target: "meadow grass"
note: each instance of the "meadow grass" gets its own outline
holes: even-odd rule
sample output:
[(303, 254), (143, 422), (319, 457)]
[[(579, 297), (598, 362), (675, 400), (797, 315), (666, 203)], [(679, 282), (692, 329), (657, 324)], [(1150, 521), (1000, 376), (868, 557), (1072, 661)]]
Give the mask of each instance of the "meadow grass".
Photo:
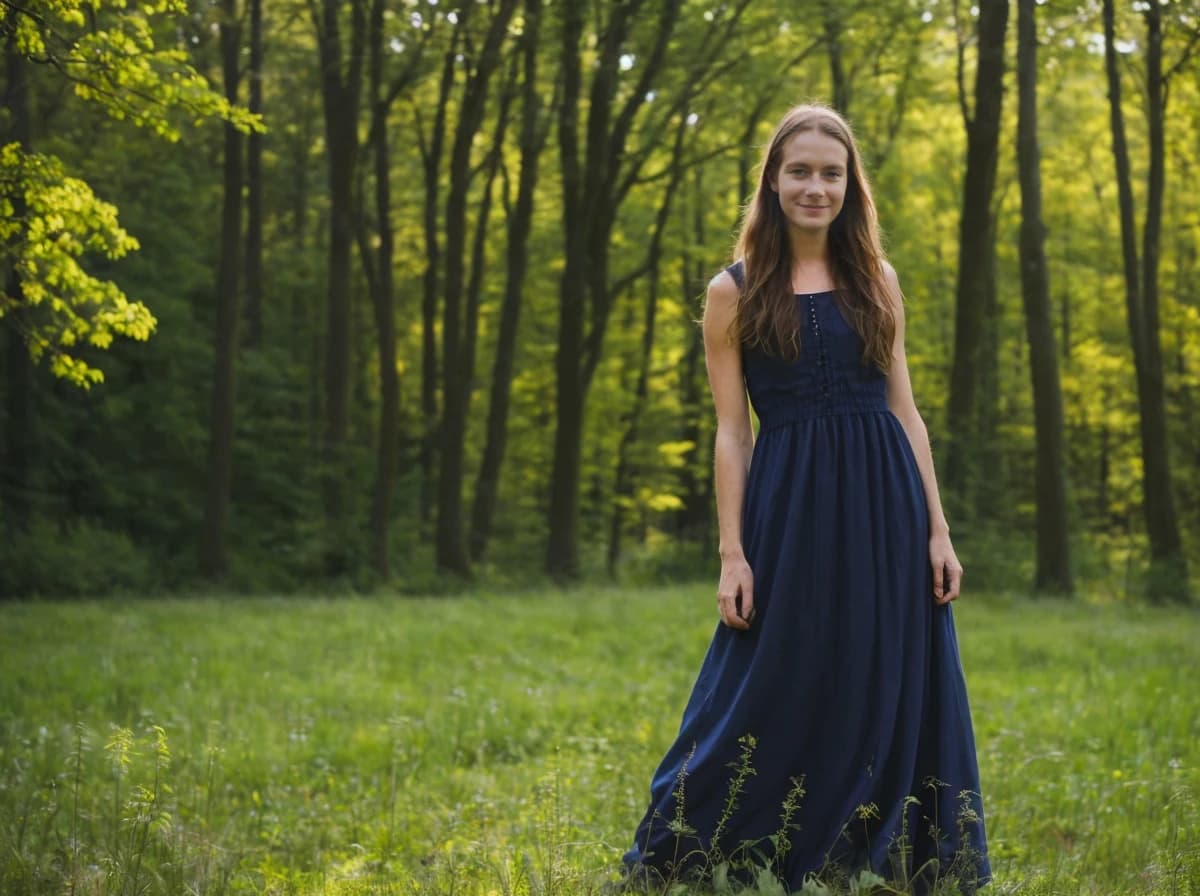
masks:
[[(649, 776), (671, 739), (715, 622), (709, 584), (688, 587), (392, 599), (229, 599), (9, 604), (0, 608), (0, 894), (89, 893), (504, 894), (588, 895), (612, 880), (647, 799)], [(996, 894), (1200, 894), (1200, 613), (1189, 611), (974, 595), (957, 604), (957, 621), (976, 728)]]

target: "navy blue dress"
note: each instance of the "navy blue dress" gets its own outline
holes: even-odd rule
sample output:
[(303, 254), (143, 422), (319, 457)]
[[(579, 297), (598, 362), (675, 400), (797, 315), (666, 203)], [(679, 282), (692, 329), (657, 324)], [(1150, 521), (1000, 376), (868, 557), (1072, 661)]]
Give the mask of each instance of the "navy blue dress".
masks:
[[(936, 878), (954, 876), (967, 893), (990, 878), (972, 727), (951, 608), (934, 604), (928, 550), (928, 516), (922, 481), (906, 432), (886, 404), (886, 376), (861, 361), (863, 344), (840, 312), (836, 293), (796, 296), (803, 321), (800, 360), (789, 363), (753, 350), (743, 350), (743, 369), (750, 400), (760, 422), (743, 501), (743, 547), (754, 577), (755, 621), (748, 632), (718, 625), (684, 713), (679, 733), (652, 779), (650, 806), (623, 861), (630, 871), (660, 879), (715, 872), (720, 864), (770, 867), (793, 890), (813, 871), (828, 877), (866, 869), (924, 892)], [(729, 271), (742, 284), (740, 263)]]

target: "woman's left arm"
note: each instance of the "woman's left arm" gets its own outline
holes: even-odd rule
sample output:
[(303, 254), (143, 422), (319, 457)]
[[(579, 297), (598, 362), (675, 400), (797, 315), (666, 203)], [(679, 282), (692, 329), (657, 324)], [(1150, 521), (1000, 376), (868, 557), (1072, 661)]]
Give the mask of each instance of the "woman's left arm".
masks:
[(887, 401), (890, 409), (900, 422), (907, 435), (920, 472), (929, 513), (929, 553), (933, 576), (933, 591), (936, 603), (945, 604), (959, 597), (963, 569), (958, 560), (951, 542), (948, 525), (941, 504), (927, 428), (916, 406), (913, 395), (904, 346), (905, 322), (902, 295), (894, 268), (885, 263), (885, 278), (893, 305), (895, 321), (895, 334), (892, 359), (887, 381)]

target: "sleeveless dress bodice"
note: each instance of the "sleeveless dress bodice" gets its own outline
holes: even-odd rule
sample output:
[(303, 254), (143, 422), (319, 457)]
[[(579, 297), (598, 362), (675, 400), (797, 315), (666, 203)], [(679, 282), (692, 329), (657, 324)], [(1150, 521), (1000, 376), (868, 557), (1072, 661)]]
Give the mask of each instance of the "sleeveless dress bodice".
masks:
[(759, 349), (744, 349), (742, 353), (743, 369), (750, 400), (759, 419), (761, 432), (789, 423), (821, 416), (887, 412), (886, 378), (878, 368), (862, 363), (863, 342), (842, 315), (835, 292), (796, 295), (802, 328), (800, 357), (793, 362), (774, 357)]

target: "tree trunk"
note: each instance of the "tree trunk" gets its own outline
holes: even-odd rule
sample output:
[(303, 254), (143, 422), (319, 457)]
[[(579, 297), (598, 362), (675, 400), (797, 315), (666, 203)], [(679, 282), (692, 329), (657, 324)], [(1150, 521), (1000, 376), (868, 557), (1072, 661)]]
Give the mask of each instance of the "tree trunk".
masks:
[(439, 226), (440, 171), (446, 130), (447, 107), (454, 84), (458, 39), (470, 10), (469, 6), (459, 17), (443, 62), (437, 103), (428, 143), (420, 142), (424, 175), (424, 203), (423, 220), (426, 266), (423, 278), (422, 322), (422, 416), (428, 428), (422, 439), (419, 462), (421, 470), (420, 503), (419, 513), (422, 526), (426, 526), (431, 518), (434, 506), (438, 409), (438, 383), (437, 316), (439, 304), (440, 270), (442, 263)]
[(844, 116), (849, 116), (850, 96), (849, 84), (844, 70), (841, 39), (843, 31), (842, 17), (844, 5), (830, 0), (823, 0), (821, 6), (824, 41), (829, 60), (832, 106)]
[(579, 360), (583, 348), (584, 276), (587, 219), (583, 215), (578, 132), (582, 85), (580, 44), (584, 26), (583, 4), (567, 3), (562, 11), (562, 79), (564, 94), (558, 113), (558, 130), (563, 197), (564, 265), (560, 283), (559, 312), (555, 365), (555, 434), (548, 520), (549, 527), (546, 566), (550, 575), (565, 579), (579, 574), (577, 533), (580, 444), (583, 415), (577, 400), (582, 394)]
[[(247, 326), (246, 343), (249, 348), (259, 348), (263, 337), (262, 303), (263, 297), (263, 225), (264, 221), (262, 164), (263, 152), (263, 134), (256, 131), (247, 136), (246, 201), (247, 205), (245, 273), (246, 319)], [(249, 78), (249, 111), (259, 114), (263, 112), (263, 75), (264, 53), (262, 10), (263, 0), (249, 0), (250, 45)]]
[(443, 374), (443, 414), (440, 429), (437, 520), (435, 542), (435, 557), (438, 568), (464, 575), (470, 575), (470, 560), (466, 548), (462, 501), (466, 428), (475, 336), (469, 314), (463, 315), (467, 201), (471, 178), (471, 149), (483, 118), (490, 80), (501, 59), (501, 50), (509, 22), (516, 7), (516, 0), (501, 0), (494, 14), (477, 64), (464, 87), (448, 172), (449, 178), (445, 215), (446, 257), (442, 334)]
[[(219, 580), (226, 576), (228, 569), (226, 534), (232, 475), (232, 462), (235, 425), (235, 370), (239, 308), (239, 279), (241, 238), (242, 182), (242, 134), (228, 121), (224, 126), (223, 188), (220, 245), (217, 276), (216, 315), (214, 342), (214, 368), (210, 420), (210, 437), (204, 515), (199, 545), (199, 572), (203, 577)], [(225, 97), (233, 104), (238, 101), (239, 81), (240, 28), (237, 0), (222, 0), (219, 32)]]
[(1187, 565), (1175, 509), (1170, 466), (1159, 306), (1159, 265), (1165, 177), (1165, 124), (1167, 77), (1163, 71), (1162, 6), (1151, 2), (1142, 10), (1147, 29), (1147, 61), (1149, 152), (1146, 217), (1143, 234), (1142, 270), (1146, 360), (1140, 405), (1143, 431), (1144, 509), (1152, 560), (1151, 598), (1186, 602), (1190, 597)]
[(485, 445), (474, 493), (469, 538), (470, 557), (474, 562), (483, 559), (492, 526), (497, 499), (500, 473), (506, 449), (508, 415), (522, 293), (528, 262), (528, 243), (532, 220), (534, 193), (538, 178), (539, 160), (548, 132), (540, 123), (542, 104), (538, 95), (537, 65), (539, 37), (542, 18), (542, 0), (524, 0), (522, 113), (520, 143), (521, 164), (515, 203), (508, 221), (506, 279), (493, 366)]
[(979, 463), (985, 415), (995, 412), (980, 401), (988, 366), (994, 362), (988, 356), (988, 319), (995, 304), (994, 222), (991, 210), (997, 166), (1003, 92), (1004, 43), (1008, 12), (1008, 0), (979, 0), (978, 57), (974, 90), (974, 116), (964, 116), (968, 141), (960, 229), (955, 322), (955, 336), (948, 408), (948, 431), (951, 435), (946, 466), (948, 491), (957, 512), (970, 516), (975, 509), (971, 497), (979, 484), (983, 468)]
[(1127, 312), (1137, 380), (1143, 471), (1143, 510), (1151, 552), (1151, 567), (1147, 594), (1152, 601), (1187, 601), (1190, 596), (1186, 561), (1179, 532), (1171, 487), (1158, 307), (1158, 268), (1163, 196), (1165, 187), (1164, 164), (1165, 79), (1162, 64), (1161, 12), (1154, 3), (1142, 10), (1147, 29), (1146, 58), (1147, 64), (1149, 160), (1142, 265), (1139, 273), (1130, 168), (1121, 101), (1121, 86), (1115, 43), (1113, 0), (1103, 0), (1106, 70), (1109, 92), (1113, 152), (1118, 183)]
[[(25, 313), (23, 308), (16, 308), (6, 314), (0, 321), (4, 334), (5, 381), (4, 386), (5, 399), (3, 425), (0, 430), (0, 519), (3, 523), (2, 530), (10, 534), (27, 531), (32, 520), (32, 479), (34, 470), (35, 440), (34, 368), (21, 331), (21, 323)], [(11, 268), (6, 283), (6, 293), (15, 302), (23, 301), (20, 280)]]
[(662, 64), (679, 12), (679, 0), (666, 0), (661, 7), (650, 50), (644, 62), (639, 60), (640, 79), (615, 109), (619, 87), (618, 66), (638, 4), (613, 4), (609, 20), (601, 30), (587, 106), (585, 158), (579, 157), (579, 106), (582, 92), (581, 49), (584, 10), (582, 4), (567, 4), (563, 11), (562, 44), (563, 102), (559, 110), (559, 139), (563, 189), (564, 268), (560, 286), (558, 340), (556, 360), (556, 427), (551, 478), (546, 570), (554, 579), (571, 579), (579, 574), (578, 527), (582, 435), (588, 389), (601, 352), (613, 298), (608, 280), (610, 238), (624, 189), (646, 156), (629, 159), (626, 143), (633, 120)]
[[(310, 250), (307, 224), (309, 213), (309, 158), (314, 141), (314, 124), (312, 110), (305, 104), (297, 111), (300, 117), (294, 134), (288, 135), (286, 153), (289, 171), (289, 198), (288, 250), (298, 259), (308, 259)], [(311, 301), (306, 290), (294, 289), (289, 298), (287, 344), (291, 362), (305, 372), (308, 399), (305, 431), (309, 434), (310, 442), (308, 449), (314, 455), (319, 453), (320, 386), (318, 353), (313, 351), (313, 335), (317, 329)], [(307, 263), (304, 270), (312, 270)]]
[(384, 44), (384, 0), (373, 0), (370, 19), (370, 96), (372, 105), (371, 136), (374, 159), (374, 182), (377, 236), (378, 240), (376, 272), (371, 289), (379, 359), (380, 395), (375, 485), (373, 490), (369, 522), (371, 564), (377, 576), (385, 580), (390, 573), (389, 542), (392, 501), (395, 484), (399, 438), (399, 380), (397, 371), (393, 265), (394, 233), (391, 222), (390, 155), (387, 121), (391, 103), (384, 94), (383, 76)]
[(339, 23), (341, 0), (323, 0), (318, 33), (329, 186), (329, 247), (324, 385), (325, 399), (322, 450), (322, 496), (327, 527), (326, 572), (332, 574), (344, 573), (349, 569), (351, 536), (347, 512), (345, 453), (349, 431), (350, 378), (351, 254), (354, 238), (354, 185), (358, 154), (358, 125), (366, 26), (363, 0), (351, 0), (350, 48), (343, 50)]
[[(27, 531), (33, 516), (32, 481), (36, 451), (36, 423), (33, 364), (22, 332), (25, 313), (24, 298), (19, 275), (13, 266), (5, 274), (5, 290), (16, 307), (0, 318), (0, 327), (4, 329), (5, 377), (5, 402), (3, 426), (0, 430), (0, 517), (4, 529), (11, 533)], [(9, 139), (19, 144), (22, 152), (32, 152), (32, 123), (30, 105), (29, 68), (23, 55), (17, 51), (15, 34), (9, 33), (5, 47), (5, 105), (9, 112), (11, 127)], [(15, 191), (11, 198), (15, 219), (23, 218), (26, 210), (24, 196)]]
[(647, 253), (648, 293), (644, 316), (637, 380), (627, 420), (627, 427), (619, 445), (614, 487), (607, 565), (609, 576), (616, 576), (620, 559), (625, 510), (632, 501), (635, 490), (635, 471), (630, 454), (638, 440), (640, 423), (648, 396), (658, 310), (662, 242), (674, 197), (683, 173), (683, 148), (687, 126), (685, 117), (681, 115), (673, 146), (670, 174), (663, 198), (659, 206)]
[[(701, 327), (694, 323), (689, 327), (686, 353), (683, 361), (680, 404), (685, 419), (680, 438), (694, 446), (687, 452), (681, 472), (681, 486), (683, 506), (678, 513), (676, 528), (677, 534), (685, 540), (697, 540), (707, 549), (713, 511), (711, 502), (713, 470), (708, 460), (701, 421), (711, 417), (711, 409), (703, 399), (706, 394), (703, 337)], [(682, 244), (681, 295), (682, 308), (692, 310), (707, 278), (707, 271), (702, 260), (693, 258), (688, 245), (702, 246), (706, 244), (705, 217), (708, 205), (702, 172), (695, 170), (691, 182), (690, 234), (685, 227), (685, 238)]]
[(1022, 206), (1020, 249), (1023, 300), (1029, 348), (1035, 419), (1037, 564), (1035, 586), (1038, 591), (1067, 595), (1074, 591), (1070, 566), (1064, 452), (1064, 420), (1045, 254), (1037, 115), (1037, 57), (1036, 0), (1018, 0), (1018, 76), (1019, 94), (1017, 150)]

